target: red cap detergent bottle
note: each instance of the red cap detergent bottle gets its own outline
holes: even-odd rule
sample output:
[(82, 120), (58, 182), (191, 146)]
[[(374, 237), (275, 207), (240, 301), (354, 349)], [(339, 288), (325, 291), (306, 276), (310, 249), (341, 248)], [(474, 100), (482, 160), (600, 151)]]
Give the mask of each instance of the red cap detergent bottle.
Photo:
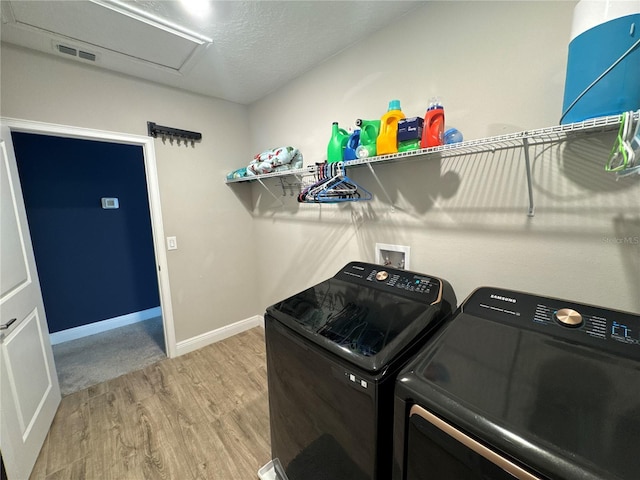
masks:
[(444, 141), (444, 131), (445, 121), (444, 108), (437, 98), (432, 98), (425, 115), (423, 128), (423, 132), (420, 147), (423, 148), (433, 147), (443, 145)]

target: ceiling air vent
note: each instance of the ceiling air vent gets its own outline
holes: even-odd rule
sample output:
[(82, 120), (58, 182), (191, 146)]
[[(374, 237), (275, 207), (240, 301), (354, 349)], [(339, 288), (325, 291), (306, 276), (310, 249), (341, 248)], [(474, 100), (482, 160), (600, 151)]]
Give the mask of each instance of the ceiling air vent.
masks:
[(79, 57), (83, 59), (95, 62), (96, 60), (96, 55), (92, 53), (80, 50), (78, 54)]
[(0, 0), (0, 11), (9, 23), (2, 24), (2, 41), (13, 43), (44, 51), (52, 50), (57, 55), (67, 58), (74, 56), (78, 61), (94, 63), (121, 72), (147, 75), (149, 66), (155, 71), (159, 69), (175, 74), (184, 74), (191, 69), (213, 40), (196, 34), (135, 8), (133, 4), (158, 4), (163, 2), (144, 2), (115, 0), (51, 1)]
[(58, 44), (56, 46), (59, 52), (73, 56), (77, 56), (77, 50), (74, 48), (63, 45)]
[(96, 62), (96, 54), (78, 49), (77, 48), (62, 44), (55, 43), (55, 49), (61, 53), (92, 62)]

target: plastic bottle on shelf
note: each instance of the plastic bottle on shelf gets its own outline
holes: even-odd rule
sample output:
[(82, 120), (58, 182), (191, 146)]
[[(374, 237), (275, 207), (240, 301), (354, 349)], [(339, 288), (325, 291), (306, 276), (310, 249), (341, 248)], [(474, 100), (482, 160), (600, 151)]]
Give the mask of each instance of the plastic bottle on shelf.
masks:
[(444, 132), (444, 144), (450, 144), (463, 142), (463, 134), (457, 129), (452, 127), (448, 129)]
[(343, 155), (343, 159), (346, 161), (350, 160), (354, 160), (358, 158), (356, 152), (356, 150), (359, 144), (360, 139), (361, 131), (360, 129), (356, 129), (350, 135), (347, 142)]
[(357, 158), (363, 158), (372, 157), (377, 155), (376, 143), (380, 130), (380, 120), (367, 120), (357, 119), (355, 123), (361, 129), (359, 145), (356, 149), (356, 154)]
[(376, 143), (377, 155), (389, 154), (398, 152), (397, 137), (398, 121), (405, 118), (404, 114), (401, 110), (399, 100), (390, 100), (388, 110), (381, 118), (380, 131)]
[(327, 163), (343, 162), (345, 148), (349, 137), (349, 133), (343, 129), (339, 128), (338, 122), (333, 122), (332, 127), (332, 134), (327, 149)]
[(420, 146), (422, 148), (434, 147), (444, 144), (444, 127), (445, 123), (444, 108), (437, 98), (432, 98), (427, 109), (424, 120), (423, 133)]

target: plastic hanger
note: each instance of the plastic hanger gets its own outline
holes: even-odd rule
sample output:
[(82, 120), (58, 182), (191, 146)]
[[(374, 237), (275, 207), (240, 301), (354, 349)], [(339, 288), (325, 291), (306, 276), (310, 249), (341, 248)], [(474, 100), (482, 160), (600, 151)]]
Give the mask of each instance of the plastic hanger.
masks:
[(627, 153), (627, 162), (629, 166), (635, 166), (635, 153), (631, 143), (633, 137), (632, 132), (634, 112), (627, 112), (627, 121), (625, 127), (625, 132), (623, 136), (624, 147)]
[(631, 140), (631, 145), (634, 150), (635, 154), (637, 158), (640, 158), (640, 110), (638, 110), (638, 119), (636, 123), (636, 126), (634, 135), (632, 139)]
[(305, 189), (298, 195), (298, 201), (302, 203), (335, 203), (349, 201), (354, 201), (369, 200), (373, 198), (372, 194), (345, 175), (344, 176), (342, 162), (328, 164), (320, 164), (317, 166), (318, 174), (318, 181)]
[(640, 174), (640, 163), (638, 162), (640, 159), (640, 115), (636, 123), (635, 128), (635, 132), (633, 133), (634, 112), (627, 112), (627, 120), (622, 137), (622, 147), (626, 156), (626, 163), (624, 167), (616, 171), (617, 178), (629, 176), (635, 174)]
[(628, 131), (628, 112), (622, 112), (622, 118), (617, 137), (604, 170), (611, 172), (618, 172), (626, 168), (628, 164), (628, 150), (625, 145), (625, 135)]
[(317, 201), (321, 203), (332, 203), (350, 201), (362, 201), (371, 200), (373, 197), (371, 193), (346, 176), (343, 175), (335, 178), (336, 182), (331, 182), (321, 191), (316, 196)]
[(303, 203), (309, 203), (313, 202), (310, 200), (313, 196), (316, 189), (324, 184), (329, 181), (331, 177), (326, 175), (329, 168), (326, 162), (321, 164), (316, 163), (316, 175), (317, 181), (311, 185), (302, 190), (298, 196), (298, 202)]

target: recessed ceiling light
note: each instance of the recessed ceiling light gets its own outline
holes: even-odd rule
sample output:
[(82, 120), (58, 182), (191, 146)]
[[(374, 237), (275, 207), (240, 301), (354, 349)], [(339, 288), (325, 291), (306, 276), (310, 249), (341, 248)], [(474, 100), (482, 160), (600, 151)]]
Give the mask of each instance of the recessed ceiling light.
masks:
[(204, 16), (208, 16), (211, 12), (211, 8), (212, 6), (210, 0), (180, 0), (180, 2), (187, 13), (193, 16), (201, 17)]

